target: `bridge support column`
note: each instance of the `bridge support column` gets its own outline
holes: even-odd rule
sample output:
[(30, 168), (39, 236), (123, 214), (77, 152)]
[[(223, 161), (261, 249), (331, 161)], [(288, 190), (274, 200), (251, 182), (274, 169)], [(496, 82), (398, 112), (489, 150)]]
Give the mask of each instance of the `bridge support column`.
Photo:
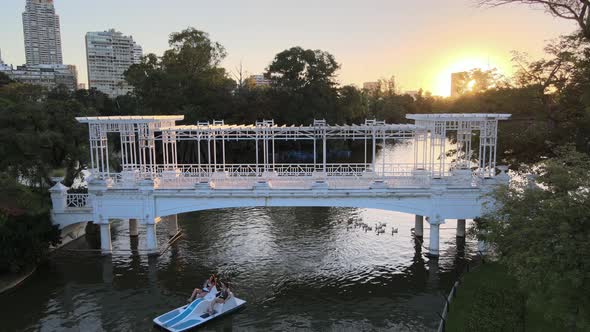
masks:
[(157, 242), (156, 233), (156, 225), (154, 220), (151, 220), (150, 223), (146, 224), (146, 247), (148, 255), (158, 254)]
[(430, 229), (429, 250), (429, 255), (432, 256), (439, 256), (439, 224), (430, 224)]
[(139, 235), (138, 228), (138, 223), (137, 219), (129, 219), (129, 235), (132, 237), (136, 237)]
[(178, 232), (178, 222), (177, 215), (172, 215), (167, 217), (170, 223), (169, 228), (169, 237), (171, 237), (175, 236)]
[(458, 219), (457, 222), (456, 236), (459, 237), (465, 237), (466, 233), (466, 220), (464, 219)]
[(429, 221), (430, 227), (429, 250), (428, 255), (432, 257), (439, 257), (439, 249), (440, 237), (439, 239), (440, 224), (444, 223), (444, 219), (440, 219), (437, 215), (437, 217), (430, 217), (428, 221)]
[(423, 237), (423, 221), (424, 217), (420, 215), (416, 215), (415, 218), (415, 224), (414, 233), (416, 237)]
[(100, 226), (100, 231), (101, 251), (102, 255), (108, 255), (112, 254), (112, 250), (111, 235), (110, 223), (108, 221), (107, 223), (99, 224)]

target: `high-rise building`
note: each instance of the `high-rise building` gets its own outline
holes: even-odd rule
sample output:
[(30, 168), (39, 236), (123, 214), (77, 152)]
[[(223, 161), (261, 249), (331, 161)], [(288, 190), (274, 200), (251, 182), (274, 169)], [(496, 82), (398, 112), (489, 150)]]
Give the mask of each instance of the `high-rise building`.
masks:
[(59, 17), (55, 12), (53, 0), (26, 0), (26, 5), (25, 10), (22, 14), (25, 46), (26, 62), (27, 65), (51, 64), (63, 64), (61, 42)]
[(135, 43), (134, 45), (133, 52), (133, 63), (137, 64), (140, 63), (143, 56), (143, 50), (141, 46)]
[(469, 72), (463, 71), (465, 72), (459, 72), (451, 73), (451, 87), (450, 96), (453, 97), (457, 97), (465, 93), (466, 83), (467, 85), (467, 80), (469, 76)]
[(132, 36), (125, 36), (120, 32), (110, 29), (111, 30), (100, 32), (88, 32), (86, 35), (86, 45), (88, 76), (88, 89), (94, 88), (113, 97), (125, 94), (133, 90), (126, 82), (124, 78), (124, 73), (132, 64), (139, 63), (142, 55), (142, 48), (134, 42)]
[(381, 89), (381, 83), (378, 81), (374, 81), (376, 82), (364, 82), (363, 85), (363, 90), (373, 93)]

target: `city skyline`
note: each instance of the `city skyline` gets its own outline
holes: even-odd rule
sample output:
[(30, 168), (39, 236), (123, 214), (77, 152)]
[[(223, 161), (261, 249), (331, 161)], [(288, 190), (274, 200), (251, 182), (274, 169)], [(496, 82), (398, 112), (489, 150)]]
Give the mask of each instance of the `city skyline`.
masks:
[[(526, 51), (534, 58), (541, 57), (544, 43), (548, 40), (576, 29), (575, 23), (553, 19), (540, 10), (511, 6), (495, 8), (478, 8), (474, 1), (456, 0), (441, 2), (427, 1), (420, 4), (373, 1), (368, 3), (344, 2), (327, 2), (320, 5), (306, 1), (298, 4), (299, 8), (267, 1), (257, 1), (247, 4), (231, 1), (222, 6), (215, 4), (205, 7), (193, 1), (175, 0), (164, 4), (153, 1), (127, 1), (123, 3), (107, 0), (96, 3), (82, 3), (71, 0), (54, 1), (57, 13), (60, 17), (64, 63), (75, 64), (79, 69), (79, 83), (87, 82), (84, 36), (88, 31), (101, 31), (113, 28), (132, 36), (144, 49), (144, 54), (153, 53), (160, 55), (168, 48), (167, 39), (170, 33), (191, 26), (209, 33), (211, 38), (225, 46), (229, 56), (222, 64), (230, 73), (241, 62), (249, 75), (262, 73), (276, 53), (295, 45), (331, 52), (342, 66), (337, 80), (342, 84), (355, 84), (361, 87), (363, 82), (395, 76), (401, 90), (425, 89), (437, 95), (448, 95), (450, 91), (450, 73), (469, 69), (496, 67), (502, 74), (511, 75), (510, 50)], [(17, 65), (25, 62), (21, 16), (25, 6), (25, 0), (10, 0), (0, 15), (0, 39), (5, 63)], [(117, 6), (117, 15), (112, 15), (113, 6)]]

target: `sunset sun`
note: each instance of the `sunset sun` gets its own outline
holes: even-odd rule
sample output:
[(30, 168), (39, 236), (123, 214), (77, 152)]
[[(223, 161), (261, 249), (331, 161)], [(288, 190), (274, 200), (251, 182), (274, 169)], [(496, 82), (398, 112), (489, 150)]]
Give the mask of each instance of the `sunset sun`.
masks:
[[(433, 94), (441, 96), (449, 96), (451, 89), (451, 73), (469, 71), (475, 69), (480, 69), (484, 70), (495, 69), (500, 74), (505, 74), (509, 65), (509, 60), (497, 61), (492, 62), (486, 56), (482, 56), (466, 55), (468, 56), (450, 57), (448, 60), (446, 65), (443, 64), (436, 75), (433, 84)], [(472, 81), (468, 83), (468, 89), (471, 90), (476, 82)]]

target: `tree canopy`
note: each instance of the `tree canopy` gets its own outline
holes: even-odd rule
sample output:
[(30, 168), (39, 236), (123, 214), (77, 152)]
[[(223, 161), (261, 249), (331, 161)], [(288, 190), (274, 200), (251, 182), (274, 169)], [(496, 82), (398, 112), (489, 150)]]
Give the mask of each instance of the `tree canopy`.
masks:
[(564, 326), (573, 329), (587, 330), (590, 326), (590, 262), (590, 192), (590, 157), (586, 154), (575, 151), (572, 146), (557, 148), (556, 156), (542, 163), (536, 171), (538, 186), (525, 181), (503, 188), (495, 193), (496, 207), (492, 210), (479, 222), (478, 229), (485, 239), (495, 245), (503, 262), (507, 264), (511, 273), (518, 279), (523, 289), (530, 290), (531, 301), (546, 307), (542, 310), (553, 320), (561, 321)]
[(277, 54), (272, 62), (267, 69), (267, 74), (272, 80), (275, 86), (282, 88), (295, 90), (309, 87), (320, 88), (323, 86), (328, 87), (333, 87), (336, 85), (335, 78), (336, 73), (340, 66), (336, 61), (333, 55), (327, 52), (319, 50), (304, 49), (300, 47), (293, 47)]
[(478, 3), (485, 6), (497, 6), (509, 4), (521, 4), (543, 8), (553, 16), (564, 19), (574, 21), (579, 26), (580, 34), (590, 41), (590, 0), (477, 0)]

